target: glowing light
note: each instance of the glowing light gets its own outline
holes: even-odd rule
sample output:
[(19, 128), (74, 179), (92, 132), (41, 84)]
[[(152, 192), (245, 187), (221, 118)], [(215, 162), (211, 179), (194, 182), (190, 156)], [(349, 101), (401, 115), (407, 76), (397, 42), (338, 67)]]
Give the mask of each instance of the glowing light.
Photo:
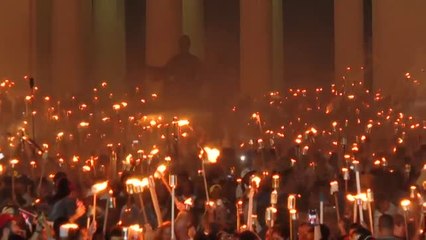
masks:
[(182, 120), (178, 120), (177, 123), (179, 127), (188, 126), (190, 122), (188, 121), (190, 120), (186, 120), (184, 119)]
[(207, 156), (207, 160), (211, 163), (216, 163), (218, 158), (220, 155), (220, 150), (216, 148), (204, 147), (204, 149), (203, 149)]
[(104, 182), (97, 183), (93, 185), (91, 189), (92, 191), (92, 193), (96, 194), (106, 189), (108, 185), (108, 181), (104, 181)]
[(402, 199), (404, 200), (401, 200), (400, 204), (404, 211), (408, 211), (408, 209), (411, 203), (411, 201), (407, 199)]

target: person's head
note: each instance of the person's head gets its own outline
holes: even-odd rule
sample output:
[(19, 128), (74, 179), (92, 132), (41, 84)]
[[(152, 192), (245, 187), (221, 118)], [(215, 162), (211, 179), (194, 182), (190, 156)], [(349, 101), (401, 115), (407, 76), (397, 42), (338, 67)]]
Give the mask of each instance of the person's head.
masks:
[(392, 216), (387, 214), (384, 214), (379, 217), (378, 227), (380, 236), (386, 236), (393, 235), (394, 229), (394, 221)]
[(286, 235), (281, 227), (277, 225), (275, 225), (275, 226), (269, 229), (268, 230), (268, 234), (267, 232), (266, 239), (269, 240), (282, 240), (286, 239)]
[(372, 238), (371, 232), (367, 229), (361, 226), (359, 226), (359, 227), (352, 231), (352, 233), (350, 235), (350, 240), (367, 240), (371, 238)]
[(67, 178), (67, 176), (65, 172), (58, 172), (54, 175), (53, 180), (54, 184), (57, 186), (59, 182), (62, 178)]
[(386, 213), (389, 209), (391, 205), (390, 201), (388, 199), (384, 198), (378, 198), (377, 203), (377, 209), (382, 213)]
[(191, 43), (190, 39), (188, 35), (184, 35), (180, 37), (179, 42), (179, 46), (180, 52), (189, 52), (190, 47)]
[(118, 227), (114, 227), (116, 228), (111, 229), (109, 236), (109, 239), (112, 240), (120, 240), (124, 239), (124, 236), (122, 228)]
[(221, 198), (222, 196), (222, 187), (220, 185), (216, 184), (212, 186), (211, 186), (209, 190), (211, 199), (216, 200)]
[(398, 214), (394, 215), (394, 226), (393, 235), (399, 238), (405, 238), (406, 234), (405, 235), (406, 231), (404, 222), (404, 218), (401, 214)]
[(301, 223), (298, 228), (298, 232), (299, 240), (313, 240), (314, 238), (314, 230), (313, 226), (308, 223)]
[(239, 235), (239, 239), (242, 240), (260, 240), (261, 238), (255, 233), (251, 231), (246, 230), (246, 231), (241, 232)]
[(71, 193), (71, 185), (70, 181), (66, 178), (61, 178), (58, 182), (56, 188), (56, 196), (58, 200), (67, 196)]

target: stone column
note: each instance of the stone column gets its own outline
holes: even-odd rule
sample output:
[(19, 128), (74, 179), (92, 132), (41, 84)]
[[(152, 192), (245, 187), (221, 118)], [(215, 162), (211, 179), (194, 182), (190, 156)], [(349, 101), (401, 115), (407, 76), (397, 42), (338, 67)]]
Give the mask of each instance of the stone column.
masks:
[(205, 58), (204, 57), (204, 0), (182, 0), (183, 8), (183, 34), (188, 35), (191, 40), (191, 47), (190, 51), (195, 55), (201, 59)]
[(364, 77), (362, 68), (364, 67), (364, 29), (363, 25), (364, 21), (364, 17), (363, 0), (334, 0), (334, 17), (335, 63), (335, 78), (337, 82), (342, 81), (344, 77), (348, 82), (357, 81), (363, 81)]
[(0, 23), (0, 37), (1, 41), (0, 48), (0, 80), (7, 79), (13, 80), (18, 84), (23, 82), (23, 77), (30, 74), (31, 70), (32, 53), (31, 52), (33, 41), (32, 42), (33, 35), (32, 19), (33, 14), (31, 1), (25, 0), (14, 0), (12, 1), (0, 1), (0, 14), (3, 20)]
[(182, 33), (182, 0), (146, 0), (147, 7), (146, 14), (146, 63), (150, 66), (164, 66), (171, 57), (178, 53), (178, 41)]
[[(426, 49), (426, 16), (424, 12), (426, 9), (426, 1), (420, 0), (410, 0), (404, 1), (390, 0), (384, 1), (373, 1), (373, 68), (374, 90), (382, 90), (384, 93), (392, 95), (393, 100), (407, 102), (414, 100), (415, 96), (422, 97), (426, 95), (425, 87)], [(418, 78), (424, 85), (414, 86), (406, 77), (406, 73), (410, 73), (412, 79)]]
[(54, 91), (54, 95), (70, 95), (82, 91), (86, 86), (84, 81), (85, 79), (83, 61), (85, 57), (84, 55), (82, 27), (85, 23), (81, 21), (83, 19), (79, 0), (64, 0), (58, 1), (54, 0), (52, 3), (52, 34), (51, 38), (52, 44), (52, 65), (51, 63), (52, 79), (51, 90)]
[(126, 65), (125, 54), (125, 16), (124, 1), (120, 0), (93, 0), (93, 13), (92, 17), (93, 25), (93, 55), (94, 65), (93, 74), (95, 85), (104, 81), (109, 83), (112, 88), (117, 89), (124, 89)]
[(252, 97), (261, 95), (272, 88), (272, 1), (256, 0), (241, 0), (240, 3), (240, 81), (241, 93)]
[(283, 0), (272, 0), (272, 46), (273, 50), (272, 71), (272, 85), (274, 89), (278, 90), (282, 90), (284, 86), (284, 69), (283, 71), (284, 65), (284, 49), (283, 26)]

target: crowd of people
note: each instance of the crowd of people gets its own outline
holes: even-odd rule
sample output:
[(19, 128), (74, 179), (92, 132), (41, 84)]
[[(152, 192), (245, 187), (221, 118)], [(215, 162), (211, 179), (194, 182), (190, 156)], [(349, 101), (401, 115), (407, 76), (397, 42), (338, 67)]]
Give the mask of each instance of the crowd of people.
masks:
[(16, 96), (13, 82), (4, 80), (1, 84), (0, 127), (2, 134), (0, 141), (0, 239), (288, 239), (292, 240), (347, 239), (355, 240), (380, 239), (423, 239), (426, 209), (423, 198), (426, 185), (426, 143), (424, 139), (426, 131), (426, 120), (406, 112), (389, 97), (368, 91), (358, 82), (328, 88), (292, 89), (282, 93), (271, 92), (260, 98), (243, 100), (227, 105), (217, 112), (209, 112), (205, 108), (177, 113), (162, 107), (162, 113), (155, 110), (164, 105), (160, 94), (144, 92), (136, 86), (135, 91), (119, 95), (104, 82), (86, 96), (66, 99), (43, 95), (42, 90), (33, 86), (28, 96)]

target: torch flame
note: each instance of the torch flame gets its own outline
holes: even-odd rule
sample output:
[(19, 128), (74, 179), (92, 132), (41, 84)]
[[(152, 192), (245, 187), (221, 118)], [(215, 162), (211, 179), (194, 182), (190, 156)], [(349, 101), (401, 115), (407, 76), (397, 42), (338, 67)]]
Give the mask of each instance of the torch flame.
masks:
[(207, 160), (211, 163), (216, 163), (218, 158), (220, 155), (220, 150), (216, 148), (204, 147), (204, 151), (207, 155)]
[(106, 189), (108, 185), (108, 181), (104, 181), (104, 182), (97, 183), (92, 186), (92, 191), (95, 195), (96, 194)]

